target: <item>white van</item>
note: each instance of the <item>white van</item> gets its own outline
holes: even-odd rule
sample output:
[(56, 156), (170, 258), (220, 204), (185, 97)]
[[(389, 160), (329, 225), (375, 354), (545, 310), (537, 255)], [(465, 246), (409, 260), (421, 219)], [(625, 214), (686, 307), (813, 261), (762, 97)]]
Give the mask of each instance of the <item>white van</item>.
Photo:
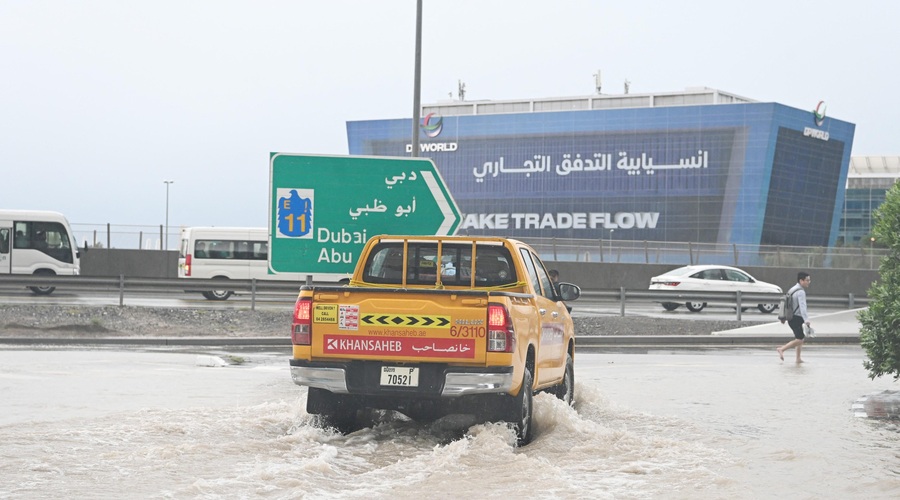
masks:
[[(69, 223), (62, 214), (50, 211), (8, 210), (0, 209), (0, 274), (73, 275), (80, 274), (80, 255)], [(33, 293), (40, 295), (48, 295), (56, 289), (52, 286), (30, 287)]]
[[(299, 285), (305, 281), (305, 276), (298, 273), (290, 273), (268, 274), (268, 232), (266, 228), (232, 227), (189, 227), (182, 229), (178, 269), (178, 276), (182, 278), (223, 279), (297, 281)], [(230, 290), (209, 290), (201, 293), (209, 300), (227, 300), (234, 292)]]

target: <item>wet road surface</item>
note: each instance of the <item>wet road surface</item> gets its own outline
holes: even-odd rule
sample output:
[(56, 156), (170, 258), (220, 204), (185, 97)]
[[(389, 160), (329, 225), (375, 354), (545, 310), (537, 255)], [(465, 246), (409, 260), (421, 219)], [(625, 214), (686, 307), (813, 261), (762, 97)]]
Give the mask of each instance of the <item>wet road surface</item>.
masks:
[(58, 495), (97, 498), (228, 498), (258, 496), (273, 498), (514, 498), (895, 498), (900, 486), (900, 432), (895, 421), (864, 417), (857, 399), (898, 389), (891, 379), (870, 380), (862, 368), (862, 350), (843, 347), (808, 347), (803, 365), (779, 361), (773, 348), (690, 351), (645, 350), (621, 353), (579, 354), (576, 359), (576, 408), (571, 409), (543, 393), (535, 401), (537, 439), (526, 447), (514, 448), (512, 431), (496, 423), (469, 427), (451, 419), (424, 426), (390, 414), (379, 425), (344, 436), (314, 426), (305, 411), (305, 390), (290, 383), (286, 353), (0, 349), (0, 390), (5, 400), (0, 419), (0, 498), (31, 498)]

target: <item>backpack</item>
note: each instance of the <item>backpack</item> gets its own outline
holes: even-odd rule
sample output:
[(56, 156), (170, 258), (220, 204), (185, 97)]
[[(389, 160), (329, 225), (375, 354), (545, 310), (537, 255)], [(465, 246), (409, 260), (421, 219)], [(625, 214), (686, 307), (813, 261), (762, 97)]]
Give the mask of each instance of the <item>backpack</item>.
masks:
[(783, 322), (788, 321), (792, 319), (794, 315), (794, 307), (793, 293), (788, 293), (783, 295), (779, 304), (780, 314), (778, 315), (778, 319)]

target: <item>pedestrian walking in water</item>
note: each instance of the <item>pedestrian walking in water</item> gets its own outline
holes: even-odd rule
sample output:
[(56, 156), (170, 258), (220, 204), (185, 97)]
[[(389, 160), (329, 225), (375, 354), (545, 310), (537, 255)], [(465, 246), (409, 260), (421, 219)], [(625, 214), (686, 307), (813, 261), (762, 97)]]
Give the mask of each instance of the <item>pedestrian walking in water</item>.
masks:
[[(804, 333), (804, 326), (809, 330), (811, 326), (807, 308), (806, 289), (810, 284), (811, 278), (809, 274), (805, 272), (799, 272), (797, 276), (797, 283), (787, 293), (792, 299), (793, 316), (786, 321), (793, 332), (795, 338), (786, 344), (776, 349), (781, 360), (784, 361), (784, 351), (792, 348), (796, 348), (796, 363), (803, 363), (801, 356), (801, 352), (806, 336)], [(783, 324), (786, 320), (781, 320)]]

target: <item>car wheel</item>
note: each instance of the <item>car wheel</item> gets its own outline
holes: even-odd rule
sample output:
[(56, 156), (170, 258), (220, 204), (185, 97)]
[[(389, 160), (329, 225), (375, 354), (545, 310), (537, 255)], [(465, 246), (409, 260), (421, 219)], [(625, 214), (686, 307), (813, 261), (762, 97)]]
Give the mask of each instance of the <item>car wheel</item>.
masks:
[(571, 354), (567, 354), (565, 370), (564, 376), (562, 382), (556, 387), (555, 394), (557, 398), (565, 402), (569, 406), (574, 406), (574, 363)]
[[(55, 286), (34, 286), (28, 288), (36, 295), (49, 295), (55, 290)], [(41, 269), (34, 272), (34, 275), (43, 276), (51, 276), (56, 275), (52, 270)]]
[(663, 308), (667, 311), (673, 311), (677, 309), (680, 305), (676, 303), (665, 302), (661, 304)]
[(210, 300), (227, 300), (234, 292), (227, 290), (213, 290), (205, 293), (204, 294), (205, 297)]
[(706, 308), (707, 303), (693, 302), (688, 302), (684, 305), (692, 312), (700, 312), (705, 306)]
[(512, 398), (505, 421), (512, 423), (516, 433), (518, 446), (522, 446), (530, 443), (533, 438), (533, 377), (529, 368), (526, 367), (523, 377), (522, 384), (518, 395)]
[[(228, 299), (233, 293), (231, 290), (211, 290), (203, 293), (203, 295), (206, 299), (211, 300), (223, 301)], [(228, 278), (219, 276), (213, 279), (222, 280), (227, 280)]]
[(777, 304), (759, 304), (757, 307), (760, 312), (767, 314), (769, 314), (776, 310), (778, 306)]

